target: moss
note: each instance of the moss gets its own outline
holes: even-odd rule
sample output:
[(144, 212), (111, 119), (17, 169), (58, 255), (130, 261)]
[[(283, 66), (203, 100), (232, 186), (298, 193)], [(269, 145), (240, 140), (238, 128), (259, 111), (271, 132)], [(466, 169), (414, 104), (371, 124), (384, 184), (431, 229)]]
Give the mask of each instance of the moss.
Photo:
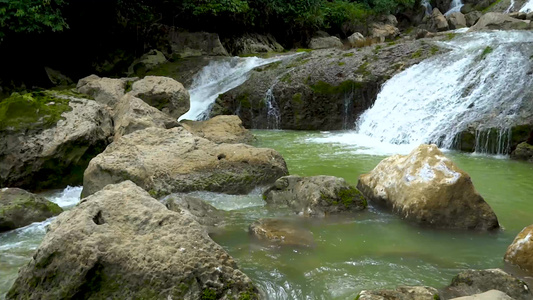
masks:
[(49, 211), (55, 215), (57, 215), (64, 211), (63, 210), (60, 206), (53, 202), (49, 201), (45, 204), (46, 206), (48, 211)]
[(254, 70), (258, 72), (264, 72), (262, 71), (272, 70), (278, 68), (282, 62), (280, 61), (275, 61), (277, 62), (273, 62), (264, 66), (255, 68)]
[(423, 50), (419, 49), (418, 50), (413, 53), (412, 53), (411, 57), (412, 59), (419, 58), (422, 56), (422, 51)]
[(375, 54), (378, 54), (380, 51), (382, 47), (381, 45), (377, 45), (373, 50), (374, 55)]
[(447, 40), (451, 40), (455, 38), (457, 34), (452, 32), (453, 33), (447, 33)]
[(250, 96), (249, 93), (241, 93), (243, 94), (239, 94), (236, 98), (237, 102), (239, 102), (241, 106), (241, 108), (250, 108), (252, 107), (250, 99), (249, 100)]
[(293, 62), (287, 65), (286, 67), (287, 69), (296, 67), (301, 66), (305, 64), (310, 61), (310, 59), (306, 59), (301, 58), (297, 59)]
[(341, 66), (345, 65), (345, 62), (338, 62), (338, 65)]
[(349, 52), (351, 53), (345, 53), (344, 52), (343, 57), (351, 57), (355, 54), (353, 53)]
[(359, 300), (361, 295), (359, 294), (353, 299), (355, 300)]
[(398, 44), (394, 41), (389, 42), (387, 44), (388, 46), (392, 46)]
[(432, 46), (430, 49), (430, 53), (431, 55), (435, 55), (439, 50), (439, 47), (435, 46)]
[(440, 296), (437, 294), (436, 293), (433, 297), (434, 300), (440, 300)]
[(482, 60), (486, 58), (486, 56), (493, 52), (493, 48), (489, 46), (487, 46), (483, 51), (480, 57), (480, 60)]
[(519, 125), (511, 128), (511, 143), (513, 144), (517, 144), (527, 140), (530, 136), (530, 134), (533, 130), (533, 126), (531, 125)]
[(366, 200), (362, 195), (358, 189), (352, 187), (347, 189), (340, 190), (338, 195), (340, 199), (340, 203), (344, 205), (347, 208), (351, 206), (354, 202), (354, 201), (358, 201), (358, 200), (362, 202), (364, 207), (368, 206), (367, 205)]
[(493, 7), (499, 3), (500, 3), (501, 0), (497, 0), (495, 1), (487, 7), (485, 8), (480, 7), (479, 5), (475, 7), (475, 10), (481, 10), (483, 14), (485, 14), (490, 11)]
[(131, 81), (127, 81), (126, 84), (124, 93), (127, 93), (131, 91), (132, 89), (133, 83), (135, 82)]
[(289, 73), (287, 73), (283, 75), (280, 79), (281, 82), (290, 83), (288, 84), (292, 83), (292, 81), (291, 74)]
[(201, 298), (203, 300), (216, 300), (217, 298), (217, 296), (216, 291), (215, 291), (211, 289), (207, 288), (203, 290)]
[(355, 72), (356, 74), (360, 74), (366, 76), (370, 75), (371, 74), (368, 68), (369, 63), (366, 61), (360, 65)]
[(341, 83), (337, 86), (332, 85), (323, 81), (320, 81), (315, 84), (310, 86), (314, 93), (321, 94), (340, 94), (352, 91), (355, 88), (359, 88), (361, 87), (361, 83), (356, 82), (349, 80), (348, 80)]
[(300, 53), (301, 52), (309, 52), (313, 51), (313, 49), (299, 48), (295, 50), (297, 51), (296, 52)]
[(72, 109), (68, 104), (70, 100), (57, 97), (48, 91), (42, 91), (23, 94), (15, 93), (9, 97), (0, 102), (0, 130), (12, 129), (16, 130), (37, 129), (44, 129), (49, 128), (56, 124), (61, 118), (61, 114)]
[(147, 192), (149, 193), (151, 197), (156, 198), (158, 197), (158, 192), (156, 190), (152, 189), (151, 189)]
[(298, 93), (294, 94), (292, 98), (292, 102), (299, 104), (302, 104), (303, 102), (302, 98), (302, 94), (301, 93)]

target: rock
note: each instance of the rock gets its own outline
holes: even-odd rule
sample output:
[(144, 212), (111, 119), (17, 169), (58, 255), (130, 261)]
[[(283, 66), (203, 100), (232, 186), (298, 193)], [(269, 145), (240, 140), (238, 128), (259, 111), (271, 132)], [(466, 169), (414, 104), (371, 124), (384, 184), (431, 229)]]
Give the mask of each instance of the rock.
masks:
[(454, 298), (451, 300), (515, 300), (506, 294), (500, 291), (495, 290), (491, 290), (486, 292), (469, 296)]
[(347, 38), (348, 42), (348, 44), (352, 47), (361, 47), (365, 45), (366, 40), (364, 36), (360, 33), (359, 32), (355, 32)]
[(150, 105), (168, 114), (172, 117), (177, 118), (188, 111), (190, 106), (190, 97), (188, 91), (184, 88), (182, 84), (171, 78), (159, 76), (145, 76), (147, 77), (133, 83), (132, 89), (130, 93), (131, 95), (141, 99)]
[(470, 27), (474, 26), (479, 19), (483, 14), (479, 11), (473, 11), (466, 14), (465, 15), (466, 26)]
[(447, 21), (449, 25), (449, 29), (458, 29), (466, 27), (466, 19), (464, 15), (460, 12), (454, 12), (446, 16)]
[(147, 72), (164, 63), (168, 61), (165, 56), (161, 51), (153, 49), (148, 52), (132, 63), (128, 69), (128, 73), (131, 74), (143, 75)]
[(453, 0), (437, 0), (435, 1), (435, 5), (434, 7), (438, 9), (441, 12), (446, 12), (451, 8), (451, 4)]
[(285, 246), (308, 247), (313, 247), (315, 243), (314, 240), (313, 235), (310, 231), (303, 228), (296, 223), (296, 222), (283, 219), (259, 219), (251, 224), (248, 231), (257, 239), (271, 243), (276, 245)]
[(194, 299), (243, 297), (258, 298), (258, 292), (249, 278), (238, 269), (236, 263), (220, 246), (213, 242), (204, 229), (189, 216), (173, 212), (130, 181), (109, 185), (101, 191), (83, 200), (73, 209), (60, 215), (51, 225), (41, 245), (28, 264), (20, 269), (18, 277), (7, 295), (6, 299), (134, 299)]
[(278, 178), (287, 174), (287, 168), (285, 162), (279, 153), (271, 149), (257, 148), (242, 144), (216, 144), (206, 139), (195, 136), (183, 128), (164, 129), (151, 127), (124, 136), (107, 147), (105, 151), (93, 159), (84, 173), (83, 196), (91, 195), (108, 184), (131, 180), (155, 196), (162, 196), (177, 192), (208, 191), (235, 194), (247, 193), (259, 185), (265, 185), (273, 182)]
[(524, 282), (500, 269), (488, 269), (484, 270), (467, 270), (460, 273), (452, 279), (452, 283), (441, 291), (441, 297), (444, 299), (448, 299), (465, 296), (470, 296), (486, 292), (492, 290), (497, 290), (503, 292), (515, 300), (521, 300), (532, 299), (533, 296), (528, 287)]
[(449, 29), (449, 25), (448, 22), (444, 16), (438, 8), (434, 8), (432, 13), (429, 19), (428, 23), (430, 31), (434, 31), (438, 32), (445, 31)]
[(97, 102), (108, 106), (113, 108), (116, 104), (123, 96), (125, 91), (126, 85), (128, 81), (124, 79), (101, 78), (98, 76), (93, 74), (79, 80), (77, 86), (77, 90), (79, 93), (87, 95), (93, 98)]
[(152, 41), (150, 43), (154, 48), (159, 49), (164, 52), (166, 56), (173, 59), (200, 56), (228, 56), (229, 54), (220, 41), (218, 34), (214, 33), (200, 32), (189, 32), (176, 27), (164, 25), (155, 25), (150, 29)]
[(466, 14), (476, 11), (474, 8), (473, 4), (469, 3), (466, 3), (461, 7), (460, 12), (466, 16)]
[(527, 14), (524, 12), (513, 12), (508, 14), (509, 17), (521, 20), (526, 20)]
[(511, 158), (514, 159), (519, 160), (523, 160), (533, 162), (533, 146), (529, 144), (526, 142), (521, 142), (511, 154)]
[(183, 120), (179, 122), (183, 127), (193, 134), (202, 137), (218, 144), (223, 143), (244, 143), (248, 144), (254, 141), (255, 138), (251, 132), (243, 127), (242, 122), (238, 116), (222, 115), (224, 116), (217, 116), (205, 121), (197, 121)]
[(516, 237), (510, 246), (508, 247), (504, 257), (504, 260), (521, 268), (529, 272), (533, 272), (533, 225), (524, 228)]
[(0, 131), (0, 186), (21, 187), (31, 190), (39, 190), (51, 188), (63, 188), (67, 185), (79, 185), (82, 181), (83, 172), (92, 158), (104, 150), (113, 134), (113, 122), (109, 112), (103, 105), (91, 100), (68, 97), (68, 106), (71, 110), (63, 112), (60, 119), (50, 128), (43, 128), (20, 131)]
[(533, 12), (528, 12), (526, 15), (526, 20), (533, 20)]
[(378, 23), (372, 23), (370, 27), (371, 27), (370, 31), (370, 35), (372, 38), (376, 38), (383, 42), (387, 39), (391, 39), (395, 38), (400, 35), (400, 33), (399, 29), (394, 26), (390, 24)]
[(187, 215), (202, 225), (209, 227), (221, 226), (223, 220), (223, 211), (220, 211), (203, 200), (198, 198), (182, 194), (170, 194), (161, 201), (169, 209), (178, 213)]
[(385, 289), (379, 290), (365, 290), (361, 291), (357, 299), (360, 300), (430, 300), (441, 299), (437, 296), (439, 295), (438, 291), (434, 288), (426, 286), (401, 286), (397, 288), (390, 290)]
[(28, 225), (34, 222), (40, 222), (57, 215), (64, 211), (56, 204), (49, 201), (42, 197), (17, 188), (4, 188), (0, 190), (0, 232), (11, 230)]
[(59, 71), (52, 69), (48, 67), (45, 67), (45, 71), (51, 83), (57, 86), (67, 86), (72, 84), (73, 82), (70, 78), (66, 76)]
[(489, 206), (474, 188), (470, 177), (467, 173), (460, 169), (450, 160), (434, 145), (421, 145), (408, 155), (395, 155), (382, 160), (370, 173), (361, 175), (357, 187), (368, 199), (380, 205), (391, 208), (393, 212), (406, 219), (421, 225), (439, 228), (490, 230), (499, 228), (497, 217)]
[(272, 35), (263, 35), (252, 33), (248, 33), (239, 37), (225, 40), (224, 44), (226, 48), (231, 54), (236, 55), (246, 55), (259, 53), (278, 52), (282, 52), (284, 49), (275, 39)]
[(115, 110), (114, 119), (114, 133), (115, 131), (114, 139), (116, 140), (122, 136), (130, 133), (150, 127), (167, 128), (171, 128), (179, 126), (177, 121), (155, 108), (149, 105), (141, 99), (135, 97), (128, 93), (119, 101)]
[(313, 37), (309, 43), (309, 48), (312, 49), (319, 49), (334, 48), (338, 48), (342, 47), (342, 43), (340, 39), (334, 36), (331, 36), (327, 37)]
[(469, 32), (475, 31), (498, 30), (526, 30), (531, 28), (530, 21), (528, 20), (520, 20), (512, 18), (506, 14), (500, 13), (491, 12), (485, 14), (481, 16), (477, 23), (469, 29)]
[(338, 213), (359, 211), (363, 209), (367, 206), (366, 200), (360, 192), (355, 188), (349, 185), (344, 179), (332, 176), (313, 176), (309, 177), (289, 176), (285, 176), (280, 178), (269, 188), (263, 193), (263, 197), (268, 204), (277, 204), (286, 205), (293, 209), (297, 214), (308, 216), (325, 216)]

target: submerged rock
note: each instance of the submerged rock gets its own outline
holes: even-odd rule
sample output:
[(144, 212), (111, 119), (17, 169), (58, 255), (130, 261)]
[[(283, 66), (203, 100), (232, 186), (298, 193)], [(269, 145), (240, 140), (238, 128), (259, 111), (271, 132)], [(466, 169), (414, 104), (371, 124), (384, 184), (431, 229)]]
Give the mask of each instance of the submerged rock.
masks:
[(60, 214), (63, 210), (56, 204), (47, 200), (42, 197), (17, 188), (4, 188), (0, 190), (0, 232), (14, 229), (28, 225), (34, 222), (39, 222)]
[(242, 125), (242, 122), (238, 116), (228, 116), (215, 116), (215, 117), (205, 121), (198, 121), (182, 120), (180, 123), (183, 127), (193, 134), (207, 139), (216, 143), (245, 143), (249, 144), (255, 140), (253, 134)]
[(533, 273), (533, 225), (524, 228), (516, 237), (505, 253), (504, 260), (518, 266), (523, 269)]
[(452, 283), (441, 291), (441, 297), (444, 299), (448, 299), (465, 296), (470, 296), (486, 292), (492, 290), (497, 290), (503, 292), (515, 300), (523, 300), (532, 299), (533, 295), (529, 289), (526, 283), (500, 269), (488, 269), (484, 270), (467, 270), (460, 273), (452, 279)]
[(391, 208), (395, 213), (406, 219), (422, 225), (440, 228), (488, 230), (493, 230), (499, 228), (497, 217), (490, 207), (475, 189), (469, 175), (458, 167), (450, 160), (434, 145), (421, 145), (408, 155), (395, 155), (383, 160), (369, 173), (360, 176), (357, 187), (368, 199), (380, 205)]
[(259, 219), (251, 224), (249, 227), (249, 232), (256, 238), (262, 241), (265, 241), (276, 245), (285, 246), (312, 247), (315, 245), (313, 235), (310, 231), (303, 228), (296, 223), (297, 222), (281, 219)]
[(440, 299), (437, 289), (431, 287), (425, 286), (401, 286), (394, 289), (370, 290), (365, 290), (361, 291), (359, 295), (356, 299), (361, 300), (431, 300)]
[(236, 263), (220, 246), (213, 242), (201, 226), (189, 216), (172, 212), (132, 182), (127, 181), (114, 185), (109, 185), (101, 191), (81, 201), (75, 208), (59, 216), (51, 225), (41, 245), (28, 264), (20, 269), (18, 277), (7, 295), (7, 299), (202, 299), (258, 298), (258, 292), (249, 278), (238, 269)]
[(131, 180), (154, 195), (162, 196), (177, 192), (204, 191), (220, 192), (234, 194), (247, 193), (257, 186), (273, 183), (277, 178), (288, 174), (285, 162), (279, 153), (271, 149), (257, 148), (242, 144), (216, 144), (206, 139), (194, 135), (183, 128), (162, 129), (153, 127), (134, 132), (119, 139), (112, 144), (102, 153), (93, 159), (84, 173), (83, 196), (91, 195), (108, 184)]
[(223, 212), (217, 209), (203, 200), (195, 197), (181, 194), (171, 194), (163, 199), (162, 202), (169, 209), (178, 213), (188, 215), (200, 224), (209, 227), (220, 226), (223, 221)]
[(366, 198), (355, 188), (349, 185), (344, 179), (332, 176), (314, 176), (310, 177), (288, 176), (280, 178), (269, 188), (263, 193), (263, 197), (268, 204), (275, 204), (286, 205), (293, 209), (297, 214), (308, 216), (325, 216), (338, 213), (359, 211), (363, 209), (367, 206)]

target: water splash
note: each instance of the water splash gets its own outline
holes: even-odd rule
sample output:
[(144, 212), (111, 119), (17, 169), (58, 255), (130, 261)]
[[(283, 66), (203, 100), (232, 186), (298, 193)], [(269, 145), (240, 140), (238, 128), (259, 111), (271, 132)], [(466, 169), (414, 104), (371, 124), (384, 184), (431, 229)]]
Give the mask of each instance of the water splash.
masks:
[(453, 0), (450, 5), (450, 9), (443, 15), (446, 16), (447, 16), (451, 14), (452, 13), (456, 12), (460, 12), (461, 9), (464, 5), (461, 0)]

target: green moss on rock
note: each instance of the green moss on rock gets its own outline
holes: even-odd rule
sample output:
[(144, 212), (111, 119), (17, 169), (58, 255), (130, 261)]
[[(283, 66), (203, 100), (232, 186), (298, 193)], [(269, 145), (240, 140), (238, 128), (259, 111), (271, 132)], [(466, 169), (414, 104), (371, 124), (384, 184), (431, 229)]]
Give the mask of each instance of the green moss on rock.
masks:
[(332, 85), (323, 81), (320, 81), (315, 84), (310, 86), (314, 93), (321, 94), (342, 94), (347, 92), (351, 92), (354, 89), (360, 88), (361, 87), (361, 83), (356, 82), (349, 80), (342, 82), (337, 86)]

